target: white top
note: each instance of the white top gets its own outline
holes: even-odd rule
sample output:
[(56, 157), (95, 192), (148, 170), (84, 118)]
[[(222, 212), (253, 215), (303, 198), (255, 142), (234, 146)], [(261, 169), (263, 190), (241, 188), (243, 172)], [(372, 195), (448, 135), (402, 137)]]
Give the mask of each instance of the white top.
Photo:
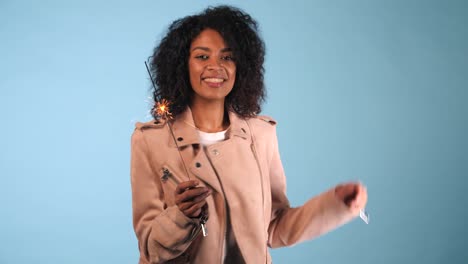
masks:
[(208, 146), (218, 142), (223, 141), (226, 139), (226, 130), (220, 132), (210, 133), (204, 132), (197, 129), (197, 131), (199, 135), (201, 143), (204, 146)]

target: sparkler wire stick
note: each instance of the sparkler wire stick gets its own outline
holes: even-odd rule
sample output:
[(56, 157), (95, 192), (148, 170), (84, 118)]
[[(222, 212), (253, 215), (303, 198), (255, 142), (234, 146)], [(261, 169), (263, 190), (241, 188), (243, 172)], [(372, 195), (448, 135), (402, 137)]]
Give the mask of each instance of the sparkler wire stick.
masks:
[(150, 71), (146, 61), (144, 62), (148, 73), (154, 89), (155, 88), (156, 88), (155, 84)]

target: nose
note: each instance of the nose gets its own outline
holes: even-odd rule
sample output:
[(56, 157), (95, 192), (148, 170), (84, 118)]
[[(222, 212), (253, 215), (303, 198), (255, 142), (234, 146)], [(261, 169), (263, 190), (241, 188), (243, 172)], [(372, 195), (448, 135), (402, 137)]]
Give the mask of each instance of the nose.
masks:
[(206, 66), (208, 70), (222, 70), (223, 68), (223, 64), (221, 59), (215, 58), (211, 58), (208, 62), (207, 66)]

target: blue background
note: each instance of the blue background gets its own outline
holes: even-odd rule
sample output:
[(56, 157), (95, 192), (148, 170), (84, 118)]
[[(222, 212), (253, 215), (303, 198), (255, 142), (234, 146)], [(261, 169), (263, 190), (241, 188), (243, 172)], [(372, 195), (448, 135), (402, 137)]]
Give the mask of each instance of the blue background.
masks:
[[(468, 2), (464, 1), (230, 1), (224, 2), (243, 8), (258, 20), (267, 47), (266, 80), (269, 96), (263, 112), (276, 118), (282, 159), (288, 178), (288, 194), (293, 206), (300, 205), (309, 198), (343, 181), (360, 180), (368, 186), (371, 224), (366, 225), (358, 219), (323, 237), (289, 248), (272, 250), (274, 263), (468, 263), (467, 233), (468, 200), (466, 192), (468, 173)], [(27, 1), (1, 0), (0, 5), (0, 158), (0, 263), (136, 263), (138, 258), (137, 242), (132, 229), (129, 163), (130, 136), (136, 121), (148, 120), (150, 82), (143, 64), (171, 21), (199, 11), (216, 1)]]

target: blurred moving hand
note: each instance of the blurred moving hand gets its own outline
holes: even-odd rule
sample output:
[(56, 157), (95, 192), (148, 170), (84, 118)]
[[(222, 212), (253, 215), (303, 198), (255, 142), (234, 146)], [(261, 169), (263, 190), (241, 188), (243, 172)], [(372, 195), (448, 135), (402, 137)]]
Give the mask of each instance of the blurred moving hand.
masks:
[(364, 210), (366, 205), (368, 196), (367, 195), (367, 190), (365, 186), (358, 182), (349, 182), (351, 183), (346, 183), (338, 185), (335, 189), (335, 193), (338, 198), (344, 203), (357, 215), (359, 214), (360, 210)]

